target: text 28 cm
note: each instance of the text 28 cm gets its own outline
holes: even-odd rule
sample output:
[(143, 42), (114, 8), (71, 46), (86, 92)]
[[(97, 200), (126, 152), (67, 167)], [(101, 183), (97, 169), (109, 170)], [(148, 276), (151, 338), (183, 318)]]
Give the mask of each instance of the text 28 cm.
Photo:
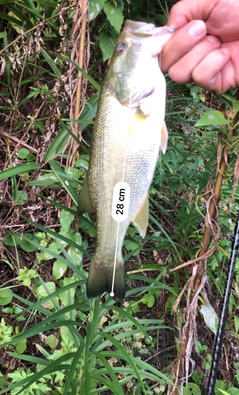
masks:
[[(124, 208), (124, 204), (122, 203), (118, 203), (116, 206), (117, 209), (116, 212), (117, 215), (123, 215), (124, 211), (123, 212)], [(122, 187), (119, 191), (119, 195), (118, 199), (120, 202), (124, 202), (125, 198), (125, 189), (123, 188)]]

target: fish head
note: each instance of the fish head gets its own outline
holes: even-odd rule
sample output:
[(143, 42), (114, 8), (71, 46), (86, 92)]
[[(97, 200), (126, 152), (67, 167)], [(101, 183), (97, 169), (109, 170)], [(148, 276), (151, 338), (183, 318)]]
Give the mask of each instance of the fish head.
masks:
[(154, 91), (155, 79), (161, 73), (158, 61), (158, 55), (161, 51), (163, 47), (168, 41), (175, 30), (167, 26), (160, 27), (156, 27), (152, 24), (148, 23), (126, 20), (124, 27), (116, 43), (115, 49), (107, 75), (107, 79), (106, 83), (111, 91), (122, 104), (132, 107), (137, 107), (139, 101), (151, 94)]
[(159, 54), (164, 46), (168, 41), (171, 37), (175, 30), (174, 28), (167, 26), (156, 27), (153, 23), (138, 22), (129, 20), (125, 20), (124, 28), (118, 40), (119, 41), (126, 39), (130, 37), (133, 45), (137, 45), (141, 47), (143, 46), (147, 46), (149, 52), (153, 57)]

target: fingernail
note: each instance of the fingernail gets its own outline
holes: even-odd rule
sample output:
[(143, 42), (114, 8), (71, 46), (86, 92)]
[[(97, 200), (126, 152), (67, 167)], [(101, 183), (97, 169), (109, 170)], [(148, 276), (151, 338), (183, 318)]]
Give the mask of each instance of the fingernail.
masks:
[(206, 26), (204, 22), (200, 20), (196, 20), (198, 21), (193, 22), (190, 27), (189, 26), (188, 32), (191, 36), (196, 37), (203, 35), (206, 31)]

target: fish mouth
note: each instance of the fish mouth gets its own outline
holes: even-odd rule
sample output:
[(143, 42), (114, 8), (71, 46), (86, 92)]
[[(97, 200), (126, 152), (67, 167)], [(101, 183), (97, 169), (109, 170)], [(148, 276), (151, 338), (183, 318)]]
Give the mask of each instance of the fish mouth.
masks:
[(126, 20), (124, 26), (124, 28), (127, 32), (140, 37), (149, 36), (155, 35), (154, 34), (155, 26), (152, 24), (147, 23), (143, 22), (128, 20)]
[(170, 34), (171, 35), (175, 33), (176, 29), (172, 27), (165, 25), (166, 26), (159, 27), (155, 27), (155, 31), (156, 29), (157, 31), (155, 35), (158, 36)]
[(167, 26), (157, 27), (154, 24), (150, 23), (142, 22), (138, 21), (126, 20), (124, 25), (124, 29), (129, 33), (139, 37), (152, 36), (161, 36), (169, 34), (171, 35), (176, 31), (174, 30), (177, 30), (172, 27)]

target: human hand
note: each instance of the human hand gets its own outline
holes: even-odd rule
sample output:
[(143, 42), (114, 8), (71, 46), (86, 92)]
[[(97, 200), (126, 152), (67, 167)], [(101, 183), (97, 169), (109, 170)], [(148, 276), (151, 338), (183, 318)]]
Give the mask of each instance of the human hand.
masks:
[(177, 82), (184, 83), (188, 82), (192, 80), (203, 88), (223, 92), (230, 88), (234, 88), (239, 85), (239, 1), (237, 0), (181, 0), (172, 7), (167, 25), (176, 28), (177, 30), (162, 51), (161, 64), (162, 71), (167, 71), (170, 77)]

